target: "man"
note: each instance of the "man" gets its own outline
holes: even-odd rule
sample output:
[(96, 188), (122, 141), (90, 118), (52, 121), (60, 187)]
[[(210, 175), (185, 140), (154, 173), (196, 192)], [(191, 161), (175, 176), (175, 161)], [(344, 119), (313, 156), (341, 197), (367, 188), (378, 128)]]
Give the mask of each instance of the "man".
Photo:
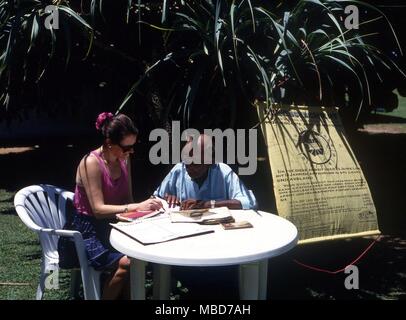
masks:
[[(154, 193), (155, 196), (158, 196), (168, 201), (170, 207), (180, 204), (181, 209), (192, 209), (221, 207), (225, 206), (231, 209), (252, 209), (257, 207), (256, 200), (252, 192), (245, 187), (243, 183), (227, 164), (221, 163), (212, 163), (209, 158), (212, 153), (212, 148), (211, 137), (204, 135), (200, 135), (197, 141), (197, 146), (201, 151), (199, 156), (200, 161), (195, 161), (189, 164), (182, 162), (175, 165)], [(189, 141), (182, 151), (191, 150), (189, 154), (196, 160), (196, 155), (193, 156), (192, 141)]]

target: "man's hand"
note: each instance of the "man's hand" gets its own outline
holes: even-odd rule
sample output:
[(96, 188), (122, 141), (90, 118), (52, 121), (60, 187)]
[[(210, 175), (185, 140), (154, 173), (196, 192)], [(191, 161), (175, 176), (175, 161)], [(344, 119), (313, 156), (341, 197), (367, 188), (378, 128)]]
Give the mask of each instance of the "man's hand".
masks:
[(192, 199), (188, 199), (184, 201), (183, 200), (180, 206), (181, 211), (182, 210), (197, 209), (201, 209), (206, 208), (205, 203), (205, 201), (201, 200)]
[(175, 195), (165, 194), (164, 199), (168, 202), (169, 208), (172, 208), (180, 204), (180, 201)]

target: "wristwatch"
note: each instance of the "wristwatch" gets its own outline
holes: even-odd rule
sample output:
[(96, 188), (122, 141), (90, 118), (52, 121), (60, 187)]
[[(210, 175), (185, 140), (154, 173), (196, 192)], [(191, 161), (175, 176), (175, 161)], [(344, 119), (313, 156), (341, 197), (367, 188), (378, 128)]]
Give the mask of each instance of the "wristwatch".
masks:
[(216, 201), (214, 200), (210, 200), (210, 204), (211, 208), (215, 208), (215, 205)]

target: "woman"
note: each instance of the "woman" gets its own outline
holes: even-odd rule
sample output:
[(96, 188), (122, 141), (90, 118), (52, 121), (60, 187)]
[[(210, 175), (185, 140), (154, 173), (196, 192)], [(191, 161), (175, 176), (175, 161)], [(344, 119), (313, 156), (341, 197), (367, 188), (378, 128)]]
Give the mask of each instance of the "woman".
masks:
[(97, 270), (106, 270), (111, 271), (111, 275), (105, 282), (103, 290), (102, 299), (116, 299), (122, 297), (129, 274), (129, 259), (124, 255), (114, 250), (109, 243), (109, 236), (111, 229), (110, 224), (117, 214), (132, 211), (157, 210), (162, 207), (162, 203), (156, 199), (149, 199), (140, 203), (135, 203), (132, 194), (131, 172), (129, 155), (134, 152), (134, 146), (136, 142), (138, 131), (129, 117), (122, 114), (114, 116), (110, 113), (104, 112), (98, 116), (95, 128), (101, 132), (103, 139), (103, 145), (86, 155), (81, 161), (77, 169), (74, 202), (75, 210), (70, 229), (81, 231), (90, 265)]

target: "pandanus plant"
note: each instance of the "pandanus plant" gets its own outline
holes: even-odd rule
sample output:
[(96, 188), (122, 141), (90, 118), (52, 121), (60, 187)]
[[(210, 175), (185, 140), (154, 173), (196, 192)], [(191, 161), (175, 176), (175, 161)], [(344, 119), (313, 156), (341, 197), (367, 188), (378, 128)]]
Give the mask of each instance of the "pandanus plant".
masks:
[[(83, 58), (89, 54), (93, 37), (92, 27), (74, 10), (70, 7), (68, 1), (34, 0), (1, 0), (0, 5), (0, 83), (1, 91), (0, 102), (3, 106), (3, 110), (7, 110), (9, 104), (10, 94), (15, 94), (20, 91), (22, 85), (28, 81), (38, 83), (44, 75), (52, 59), (57, 58), (67, 66), (70, 62), (71, 54), (78, 47)], [(53, 19), (51, 15), (53, 8), (58, 8), (57, 18)]]
[[(405, 76), (394, 60), (374, 44), (378, 38), (388, 34), (393, 38), (393, 51), (403, 55), (399, 41), (387, 16), (377, 8), (365, 2), (340, 0), (299, 0), (293, 6), (284, 1), (226, 0), (187, 0), (171, 2), (162, 1), (162, 24), (156, 25), (143, 21), (138, 21), (164, 33), (166, 53), (161, 59), (151, 62), (144, 75), (133, 85), (119, 109), (124, 107), (145, 77), (152, 75), (157, 78), (164, 76), (161, 67), (165, 65), (164, 73), (168, 72), (167, 64), (172, 66), (170, 81), (171, 85), (166, 97), (166, 113), (182, 119), (185, 126), (194, 125), (206, 114), (205, 125), (217, 126), (219, 117), (229, 121), (224, 126), (232, 126), (242, 105), (249, 108), (257, 98), (266, 102), (267, 113), (272, 113), (274, 103), (320, 105), (344, 107), (350, 105), (354, 111), (354, 115), (357, 119), (363, 107), (371, 103), (370, 81), (383, 83), (388, 72), (397, 72)], [(353, 4), (362, 12), (368, 12), (368, 19), (360, 19), (359, 25), (354, 28), (346, 28), (345, 22), (348, 17), (346, 7)]]
[[(278, 41), (274, 46), (274, 59), (270, 59), (268, 71), (271, 75), (271, 84), (276, 102), (344, 107), (349, 104), (353, 109), (356, 120), (364, 107), (372, 104), (371, 83), (375, 87), (386, 80), (388, 73), (393, 72), (405, 77), (404, 73), (392, 58), (375, 45), (379, 38), (389, 34), (393, 40), (393, 59), (397, 55), (403, 55), (401, 46), (389, 20), (383, 12), (367, 3), (359, 1), (326, 1), (304, 0), (298, 2), (296, 6), (289, 11), (285, 11), (278, 21), (273, 19), (274, 28), (271, 36)], [(358, 25), (348, 24), (349, 12), (345, 9), (352, 5), (364, 14)]]
[[(125, 21), (129, 34), (139, 33), (142, 28), (161, 34), (162, 41), (148, 43), (149, 38), (129, 37), (130, 42), (147, 42), (153, 54), (142, 57), (147, 66), (141, 77), (136, 74), (129, 81), (129, 91), (119, 106), (118, 111), (129, 105), (135, 93), (145, 90), (141, 86), (159, 85), (161, 117), (182, 119), (185, 127), (200, 123), (204, 126), (236, 126), (256, 100), (263, 100), (270, 114), (274, 103), (319, 105), (345, 107), (352, 110), (356, 119), (373, 97), (371, 87), (385, 82), (389, 73), (403, 74), (394, 55), (402, 55), (402, 49), (390, 21), (382, 11), (365, 2), (341, 0), (260, 1), (256, 0), (185, 0), (125, 1), (118, 1), (120, 20)], [(0, 8), (0, 101), (4, 106), (0, 112), (7, 110), (10, 94), (16, 95), (24, 82), (39, 82), (49, 68), (52, 59), (66, 66), (73, 62), (71, 56), (86, 58), (91, 53), (97, 55), (96, 49), (91, 51), (92, 45), (115, 36), (110, 16), (117, 13), (104, 9), (112, 3), (101, 0), (52, 1), (48, 0), (1, 0)], [(355, 5), (362, 14), (358, 28), (346, 29), (347, 5)], [(46, 8), (49, 4), (59, 7), (59, 29), (46, 28)], [(140, 61), (138, 48), (130, 44), (117, 56), (131, 58), (127, 61)], [(393, 39), (393, 56), (379, 48), (379, 38), (389, 36)], [(145, 12), (155, 11), (161, 16), (158, 22), (152, 20)], [(102, 22), (103, 28), (97, 29), (95, 21)]]

